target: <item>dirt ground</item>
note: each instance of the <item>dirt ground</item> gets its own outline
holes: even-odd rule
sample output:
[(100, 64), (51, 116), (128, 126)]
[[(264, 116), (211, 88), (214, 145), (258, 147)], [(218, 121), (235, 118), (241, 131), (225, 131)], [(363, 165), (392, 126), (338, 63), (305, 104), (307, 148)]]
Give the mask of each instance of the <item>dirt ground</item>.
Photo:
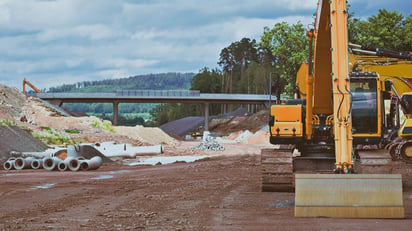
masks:
[[(215, 132), (229, 135), (227, 139), (218, 142), (227, 149), (219, 152), (191, 150), (202, 141), (178, 141), (165, 134), (159, 128), (127, 127), (116, 127), (110, 132), (95, 126), (104, 122), (94, 117), (64, 117), (54, 110), (47, 107), (37, 99), (25, 97), (16, 89), (0, 85), (0, 122), (12, 122), (31, 131), (37, 131), (47, 127), (74, 140), (87, 140), (92, 143), (111, 141), (136, 145), (150, 145), (163, 144), (165, 149), (163, 156), (178, 155), (196, 155), (209, 157), (193, 163), (182, 162), (166, 165), (144, 166), (127, 166), (120, 161), (110, 164), (105, 164), (96, 171), (63, 172), (40, 170), (0, 171), (0, 231), (5, 230), (351, 230), (409, 230), (412, 223), (412, 165), (394, 164), (395, 173), (403, 173), (403, 199), (406, 219), (346, 219), (324, 218), (294, 218), (294, 193), (272, 193), (260, 191), (260, 149), (269, 147), (267, 133), (258, 130), (267, 123), (267, 113), (259, 113), (246, 117), (235, 117), (224, 124), (211, 124)], [(255, 134), (237, 143), (230, 143), (246, 135), (250, 131)], [(80, 129), (80, 134), (68, 134), (65, 129)]]
[[(78, 172), (57, 172), (41, 170), (0, 171), (0, 230), (410, 230), (412, 223), (412, 178), (411, 174), (403, 176), (403, 196), (406, 219), (346, 219), (324, 218), (295, 218), (293, 214), (294, 200), (294, 193), (280, 193), (260, 192), (260, 162), (258, 152), (268, 144), (251, 144), (247, 145), (231, 144), (221, 144), (226, 147), (226, 151), (214, 152), (191, 151), (190, 147), (196, 146), (197, 142), (183, 142), (178, 146), (167, 151), (164, 155), (202, 155), (209, 154), (210, 158), (191, 163), (178, 163), (166, 165), (146, 166), (129, 166), (118, 164), (106, 164), (96, 171)], [(412, 167), (402, 164), (397, 165), (396, 169)]]

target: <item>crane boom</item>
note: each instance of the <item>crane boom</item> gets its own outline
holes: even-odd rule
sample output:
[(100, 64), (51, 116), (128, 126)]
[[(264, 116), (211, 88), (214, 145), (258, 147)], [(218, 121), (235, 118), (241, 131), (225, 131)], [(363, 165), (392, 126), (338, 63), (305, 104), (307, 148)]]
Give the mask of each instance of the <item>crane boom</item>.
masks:
[(26, 84), (31, 87), (34, 91), (38, 93), (42, 93), (43, 92), (34, 86), (34, 85), (24, 78), (23, 79), (22, 83), (23, 87), (23, 93), (26, 94), (26, 90), (25, 86)]

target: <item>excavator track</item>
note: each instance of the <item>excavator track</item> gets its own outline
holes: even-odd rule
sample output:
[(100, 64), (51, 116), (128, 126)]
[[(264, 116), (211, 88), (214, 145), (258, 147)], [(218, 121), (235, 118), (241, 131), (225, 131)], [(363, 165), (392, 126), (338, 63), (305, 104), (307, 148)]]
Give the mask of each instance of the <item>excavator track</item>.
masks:
[(396, 152), (397, 156), (399, 156), (401, 160), (407, 163), (412, 163), (412, 141), (404, 141), (398, 145), (395, 152)]
[(261, 187), (263, 192), (294, 192), (293, 162), (292, 149), (262, 149), (261, 152), (262, 183)]
[(359, 150), (357, 155), (361, 158), (360, 159), (356, 165), (355, 163), (355, 172), (365, 174), (391, 174), (393, 166), (392, 165), (392, 158), (390, 154), (389, 154), (387, 150), (378, 149), (374, 149), (372, 150)]

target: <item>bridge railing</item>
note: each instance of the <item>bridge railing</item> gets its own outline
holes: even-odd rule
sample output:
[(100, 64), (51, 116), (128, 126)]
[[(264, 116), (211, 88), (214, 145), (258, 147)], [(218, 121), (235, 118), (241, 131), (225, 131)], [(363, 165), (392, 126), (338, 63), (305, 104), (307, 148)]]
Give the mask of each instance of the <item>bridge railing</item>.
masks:
[(117, 90), (116, 93), (117, 96), (164, 96), (168, 97), (166, 96), (189, 97), (193, 97), (200, 96), (200, 91), (196, 90)]

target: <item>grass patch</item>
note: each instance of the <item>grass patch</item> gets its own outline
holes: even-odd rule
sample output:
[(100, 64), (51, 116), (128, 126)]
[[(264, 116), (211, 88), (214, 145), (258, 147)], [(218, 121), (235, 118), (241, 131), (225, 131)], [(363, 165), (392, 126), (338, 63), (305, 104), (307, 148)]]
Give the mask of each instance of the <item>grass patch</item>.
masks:
[(81, 130), (77, 129), (65, 129), (65, 132), (71, 134), (77, 134), (81, 133)]
[(72, 145), (76, 143), (70, 138), (70, 137), (62, 135), (58, 132), (50, 128), (48, 129), (44, 129), (36, 131), (33, 132), (32, 135), (34, 138), (41, 140), (44, 144), (49, 145)]
[(91, 125), (95, 128), (101, 129), (107, 131), (114, 133), (115, 131), (110, 121), (103, 120), (103, 121), (98, 120), (94, 120)]
[(40, 126), (40, 129), (43, 130), (51, 132), (52, 129), (50, 127), (44, 126)]
[(4, 125), (7, 126), (13, 126), (17, 125), (15, 122), (11, 121), (8, 119), (2, 119), (4, 120), (0, 121), (0, 126)]

